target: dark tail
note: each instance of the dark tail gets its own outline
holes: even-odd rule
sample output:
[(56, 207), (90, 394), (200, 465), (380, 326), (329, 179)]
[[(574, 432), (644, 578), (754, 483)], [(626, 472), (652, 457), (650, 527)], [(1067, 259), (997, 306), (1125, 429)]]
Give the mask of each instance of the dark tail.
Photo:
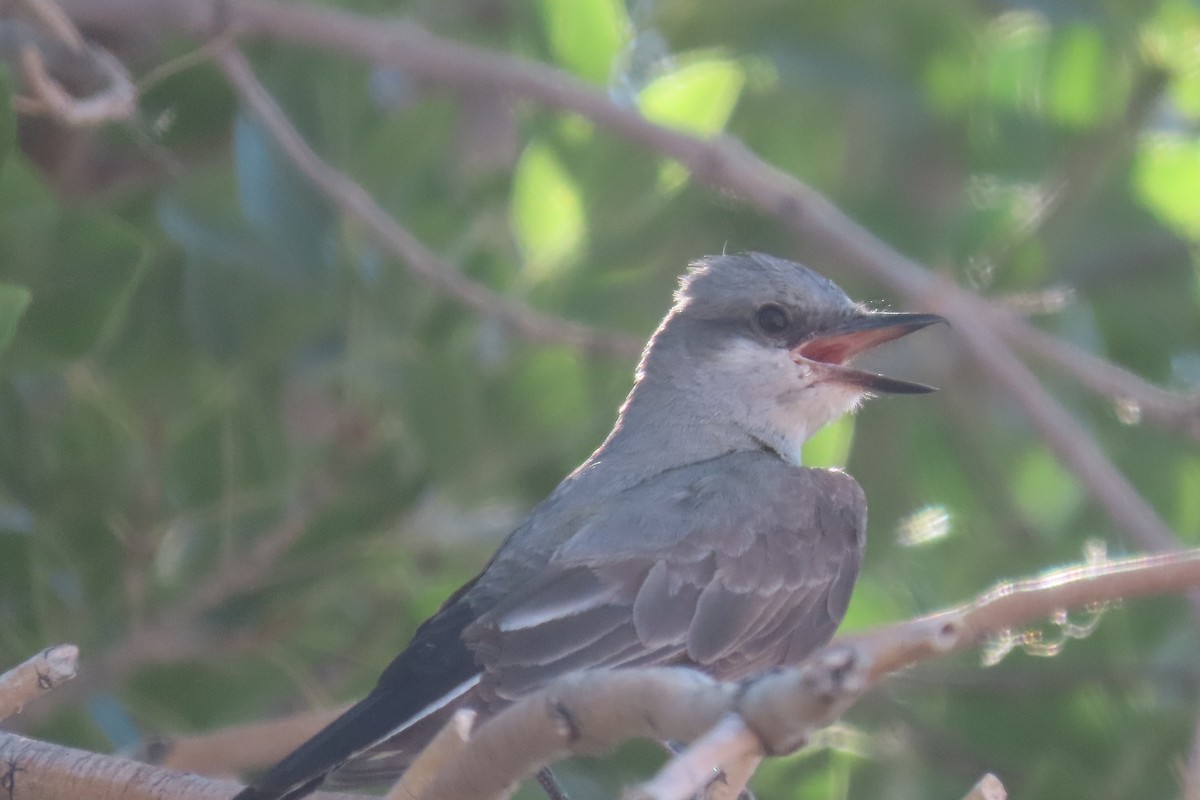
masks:
[[(440, 726), (433, 724), (468, 697), (479, 679), (480, 669), (461, 638), (461, 631), (474, 617), (464, 602), (451, 605), (422, 625), (411, 643), (385, 671), (374, 690), (238, 794), (232, 800), (297, 800), (316, 790), (336, 768), (368, 750), (384, 754), (393, 753), (392, 741), (403, 742), (401, 748), (414, 757)], [(373, 774), (375, 779), (395, 778), (404, 767), (399, 767), (394, 774)], [(411, 728), (421, 741), (402, 735)], [(392, 763), (407, 764), (407, 759), (392, 759)]]

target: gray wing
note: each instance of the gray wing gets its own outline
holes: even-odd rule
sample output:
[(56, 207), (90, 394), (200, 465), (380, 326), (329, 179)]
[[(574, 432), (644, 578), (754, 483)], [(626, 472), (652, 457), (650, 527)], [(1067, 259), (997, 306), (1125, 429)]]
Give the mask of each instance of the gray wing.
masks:
[(485, 670), (484, 687), (505, 701), (531, 691), (557, 675), (580, 669), (675, 663), (693, 664), (720, 678), (737, 678), (760, 669), (797, 661), (829, 640), (844, 614), (861, 561), (865, 534), (866, 503), (856, 482), (844, 473), (791, 467), (771, 454), (742, 453), (672, 471), (626, 491), (587, 518), (571, 538), (558, 548), (534, 581), (515, 590), (468, 629), (465, 637)]

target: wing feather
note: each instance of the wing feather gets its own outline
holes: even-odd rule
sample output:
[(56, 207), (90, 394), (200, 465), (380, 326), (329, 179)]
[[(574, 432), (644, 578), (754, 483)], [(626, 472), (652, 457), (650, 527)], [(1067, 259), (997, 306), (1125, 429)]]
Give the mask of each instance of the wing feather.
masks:
[(723, 678), (736, 678), (755, 670), (798, 660), (830, 638), (841, 618), (861, 561), (865, 524), (865, 503), (854, 479), (839, 472), (794, 468), (767, 454), (738, 453), (664, 474), (625, 492), (618, 502), (603, 503), (552, 556), (535, 579), (512, 593), (467, 630), (466, 638), (485, 668), (484, 682), (502, 698), (516, 697), (561, 674), (578, 669), (689, 662)]

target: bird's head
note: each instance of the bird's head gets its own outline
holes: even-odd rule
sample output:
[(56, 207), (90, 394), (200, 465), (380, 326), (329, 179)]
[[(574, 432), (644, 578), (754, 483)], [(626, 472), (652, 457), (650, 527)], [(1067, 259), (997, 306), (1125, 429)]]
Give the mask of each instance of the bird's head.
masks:
[(728, 423), (797, 464), (801, 445), (812, 433), (856, 407), (864, 397), (874, 394), (913, 394), (933, 391), (930, 387), (857, 369), (849, 365), (857, 354), (942, 320), (938, 315), (880, 312), (854, 302), (832, 281), (794, 262), (756, 253), (710, 257), (695, 263), (682, 279), (671, 311), (649, 343), (639, 370), (639, 383), (691, 399), (676, 401), (682, 411), (696, 415), (699, 427)]

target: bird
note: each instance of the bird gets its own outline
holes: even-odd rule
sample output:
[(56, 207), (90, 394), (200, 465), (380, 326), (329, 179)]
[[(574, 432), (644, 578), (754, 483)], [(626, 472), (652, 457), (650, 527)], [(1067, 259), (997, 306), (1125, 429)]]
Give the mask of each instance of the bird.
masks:
[(868, 395), (929, 393), (931, 387), (854, 368), (848, 363), (863, 351), (944, 320), (935, 314), (878, 311), (851, 300), (833, 281), (798, 263), (759, 252), (699, 258), (682, 274), (671, 308), (643, 350), (631, 389), (606, 440), (508, 535), (480, 573), (452, 594), (383, 672), (371, 692), (239, 793), (234, 800), (297, 800), (327, 781), (348, 787), (396, 779), (457, 708), (472, 708), (481, 720), (564, 673), (669, 664), (693, 667), (721, 680), (736, 680), (769, 668), (796, 663), (830, 640), (846, 612), (865, 549), (867, 502), (857, 481), (841, 470), (804, 467), (801, 446), (816, 430), (855, 409)]

